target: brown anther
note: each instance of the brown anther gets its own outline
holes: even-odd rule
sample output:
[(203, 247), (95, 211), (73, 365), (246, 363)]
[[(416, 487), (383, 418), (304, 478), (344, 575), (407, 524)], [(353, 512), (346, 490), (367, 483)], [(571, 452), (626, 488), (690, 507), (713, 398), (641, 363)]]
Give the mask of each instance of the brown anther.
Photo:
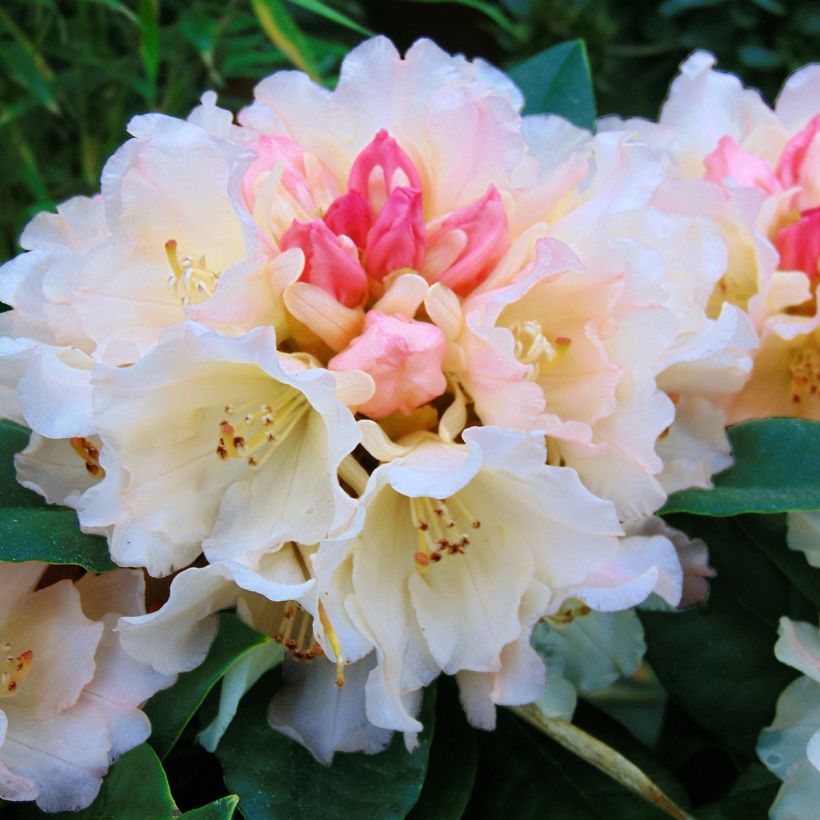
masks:
[(224, 460), (228, 458), (228, 452), (224, 445), (224, 442), (221, 438), (216, 450), (216, 452), (220, 459)]
[(430, 559), (434, 562), (438, 562), (442, 560), (442, 556), (440, 552), (434, 552), (430, 557)]
[(235, 430), (228, 420), (222, 420), (219, 426), (222, 433), (226, 436), (233, 436)]
[(418, 529), (424, 532), (428, 530), (429, 529), (429, 525), (427, 522), (423, 521), (418, 521), (417, 524)]
[(478, 520), (474, 520), (472, 523), (472, 528), (477, 529), (481, 527), (481, 522)]
[(241, 436), (237, 436), (233, 438), (233, 446), (238, 450), (244, 448), (246, 443), (245, 438)]

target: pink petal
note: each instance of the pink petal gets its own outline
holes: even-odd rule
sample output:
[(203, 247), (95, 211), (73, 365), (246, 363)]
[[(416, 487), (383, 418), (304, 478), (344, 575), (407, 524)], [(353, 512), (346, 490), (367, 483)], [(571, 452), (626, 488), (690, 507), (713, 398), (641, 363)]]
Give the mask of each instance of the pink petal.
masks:
[(425, 225), (423, 217), (421, 191), (403, 187), (394, 189), (385, 203), (368, 236), (364, 261), (369, 276), (379, 281), (392, 272), (404, 268), (418, 270), (424, 258), (425, 244)]
[[(800, 185), (808, 170), (805, 165), (811, 154), (817, 155), (817, 151), (810, 151), (812, 143), (817, 135), (820, 134), (820, 114), (818, 114), (799, 132), (788, 142), (782, 154), (776, 170), (777, 177), (785, 188), (789, 188)], [(815, 172), (820, 172), (820, 168), (816, 168)]]
[(330, 370), (358, 369), (367, 373), (374, 379), (376, 387), (373, 397), (365, 404), (359, 407), (359, 411), (373, 418), (382, 418), (397, 410), (405, 415), (443, 393), (446, 388), (446, 380), (441, 369), (445, 348), (445, 337), (435, 325), (410, 319), (399, 314), (389, 315), (372, 309), (366, 316), (364, 333), (353, 340), (347, 349), (332, 358), (328, 364)]
[(367, 236), (372, 224), (372, 219), (369, 202), (359, 191), (352, 190), (333, 201), (324, 217), (325, 224), (337, 235), (347, 235), (360, 249), (364, 249), (367, 240)]
[(434, 281), (438, 281), (448, 286), (460, 296), (465, 296), (479, 285), (489, 274), (509, 248), (508, 225), (504, 205), (496, 188), (491, 184), (483, 197), (455, 211), (447, 217), (429, 239), (428, 256), (437, 257), (442, 245), (450, 244), (461, 249), (457, 257), (442, 271), (428, 271)]
[(774, 243), (780, 255), (780, 270), (796, 270), (805, 272), (810, 278), (820, 278), (820, 208), (816, 208), (803, 213), (799, 221), (777, 232)]
[(742, 149), (732, 136), (726, 135), (719, 140), (718, 146), (702, 160), (706, 168), (705, 179), (722, 186), (725, 179), (730, 178), (742, 187), (756, 187), (772, 195), (781, 189), (777, 179), (770, 168), (762, 159)]
[(318, 286), (334, 296), (341, 303), (349, 307), (355, 307), (361, 303), (367, 290), (367, 277), (350, 242), (350, 248), (345, 249), (343, 242), (320, 220), (304, 223), (295, 220), (280, 240), (280, 247), (284, 251), (294, 247), (300, 248), (305, 254), (305, 268), (299, 280)]
[(418, 172), (410, 158), (386, 130), (382, 129), (376, 135), (370, 144), (363, 149), (353, 163), (349, 177), (349, 189), (357, 191), (368, 199), (374, 216), (379, 213), (390, 194), (398, 187), (408, 187), (421, 191), (422, 187)]

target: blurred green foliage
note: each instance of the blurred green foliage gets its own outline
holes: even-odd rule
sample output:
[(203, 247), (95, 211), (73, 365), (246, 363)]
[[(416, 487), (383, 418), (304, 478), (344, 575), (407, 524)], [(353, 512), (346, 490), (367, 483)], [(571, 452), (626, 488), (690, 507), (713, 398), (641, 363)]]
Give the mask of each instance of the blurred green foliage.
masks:
[(185, 115), (207, 87), (218, 90), (222, 103), (234, 109), (249, 99), (255, 81), (278, 68), (297, 66), (325, 84), (332, 84), (342, 55), (370, 32), (384, 32), (404, 49), (418, 36), (430, 36), (448, 50), (483, 56), (507, 68), (555, 43), (577, 38), (586, 39), (601, 113), (654, 116), (679, 62), (695, 47), (716, 52), (722, 68), (737, 72), (771, 98), (790, 71), (819, 57), (820, 6), (813, 0), (436, 0), (4, 0), (0, 6), (0, 226), (0, 260), (14, 254), (20, 230), (32, 214), (76, 194), (96, 192), (102, 163), (125, 138), (124, 126), (133, 114), (150, 110)]

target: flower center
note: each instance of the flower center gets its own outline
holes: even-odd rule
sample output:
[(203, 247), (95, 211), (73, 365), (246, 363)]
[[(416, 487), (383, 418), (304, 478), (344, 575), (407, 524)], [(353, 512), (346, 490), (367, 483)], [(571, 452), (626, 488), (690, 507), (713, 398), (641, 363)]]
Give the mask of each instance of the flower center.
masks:
[(528, 380), (534, 380), (543, 371), (557, 364), (572, 342), (570, 338), (561, 336), (557, 337), (551, 342), (544, 334), (541, 324), (534, 320), (517, 320), (509, 327), (515, 340), (514, 353), (515, 357), (523, 364), (529, 366)]
[(165, 252), (172, 271), (167, 280), (168, 288), (172, 296), (179, 299), (185, 307), (202, 302), (214, 294), (220, 274), (208, 268), (204, 254), (194, 258), (187, 256), (179, 260), (176, 240), (170, 239), (165, 244)]
[(813, 339), (809, 339), (802, 347), (794, 350), (790, 363), (791, 381), (791, 402), (798, 404), (807, 399), (818, 400), (818, 388), (820, 384), (820, 351)]
[(6, 698), (15, 695), (21, 682), (26, 678), (29, 673), (34, 653), (30, 649), (16, 655), (10, 643), (0, 641), (0, 698)]
[(470, 529), (478, 529), (482, 524), (456, 495), (448, 499), (433, 499), (426, 497), (410, 499), (413, 519), (417, 528), (418, 548), (413, 557), (418, 568), (423, 569), (431, 563), (440, 561), (445, 554), (452, 555), (464, 554), (471, 540), (466, 532)]
[(71, 446), (84, 462), (87, 472), (96, 478), (103, 478), (105, 475), (105, 470), (100, 466), (99, 457), (99, 448), (90, 439), (83, 437), (71, 437), (70, 442)]
[(224, 408), (225, 417), (219, 422), (219, 436), (216, 452), (221, 460), (245, 458), (251, 467), (259, 468), (269, 459), (277, 447), (293, 430), (309, 409), (309, 403), (299, 391), (288, 391), (274, 403), (257, 404), (252, 402), (236, 407), (228, 403)]
[[(264, 608), (254, 612), (253, 623), (254, 627), (283, 645), (285, 649), (301, 660), (311, 660), (325, 655), (320, 644), (314, 638), (313, 624), (314, 618), (296, 601), (274, 602), (264, 599)], [(323, 604), (318, 602), (318, 611), (320, 620), (336, 657), (337, 676), (336, 687), (344, 686), (344, 667), (345, 661), (338, 636), (328, 617)], [(308, 580), (312, 577), (310, 570), (298, 544), (289, 541), (290, 547), (301, 569), (303, 577)]]

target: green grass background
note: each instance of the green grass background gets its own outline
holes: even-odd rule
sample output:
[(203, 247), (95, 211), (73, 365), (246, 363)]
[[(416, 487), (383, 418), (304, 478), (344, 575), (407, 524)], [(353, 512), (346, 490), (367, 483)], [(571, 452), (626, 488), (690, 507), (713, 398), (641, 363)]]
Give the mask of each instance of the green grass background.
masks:
[(75, 194), (96, 192), (102, 163), (125, 138), (124, 126), (133, 114), (150, 110), (185, 115), (205, 89), (216, 89), (223, 104), (235, 109), (249, 100), (254, 82), (274, 70), (295, 66), (311, 73), (318, 81), (332, 86), (342, 56), (370, 33), (386, 33), (403, 49), (419, 36), (430, 36), (448, 50), (484, 56), (504, 68), (562, 40), (580, 37), (587, 41), (601, 113), (655, 115), (678, 63), (694, 48), (707, 48), (718, 54), (722, 67), (738, 72), (772, 98), (789, 71), (820, 57), (820, 5), (812, 0), (458, 0), (103, 0), (1, 0), (0, 15), (0, 261), (16, 253), (19, 233), (30, 216)]

